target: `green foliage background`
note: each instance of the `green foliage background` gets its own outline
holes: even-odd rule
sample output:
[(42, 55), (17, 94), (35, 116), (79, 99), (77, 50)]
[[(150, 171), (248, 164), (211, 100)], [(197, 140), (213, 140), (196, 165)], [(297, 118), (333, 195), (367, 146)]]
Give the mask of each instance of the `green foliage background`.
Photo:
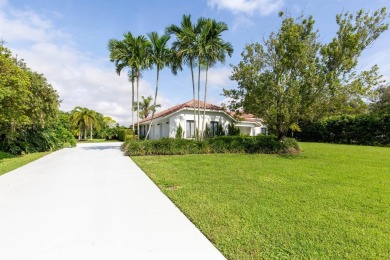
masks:
[(59, 112), (59, 96), (43, 75), (36, 72), (27, 67), (23, 60), (19, 60), (13, 57), (11, 51), (0, 43), (0, 150), (14, 154), (18, 154), (54, 150), (61, 148), (65, 145), (75, 145), (74, 139), (64, 115)]

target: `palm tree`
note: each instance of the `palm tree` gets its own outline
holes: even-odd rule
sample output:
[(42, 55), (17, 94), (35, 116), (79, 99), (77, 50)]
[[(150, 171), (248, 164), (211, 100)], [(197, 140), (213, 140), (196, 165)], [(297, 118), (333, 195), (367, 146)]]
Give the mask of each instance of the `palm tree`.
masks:
[[(134, 42), (134, 38), (130, 31), (124, 34), (124, 40), (120, 41), (116, 39), (110, 39), (108, 44), (108, 48), (110, 52), (110, 61), (114, 63), (116, 67), (116, 71), (119, 76), (124, 68), (128, 67), (129, 69), (128, 74), (129, 80), (132, 84), (132, 96), (131, 107), (135, 106), (134, 105), (134, 89), (135, 69), (133, 63), (132, 65), (132, 61), (134, 54), (133, 48)], [(132, 108), (132, 124), (134, 130), (134, 112)]]
[[(172, 49), (176, 54), (176, 60), (175, 65), (179, 68), (181, 68), (181, 64), (185, 64), (189, 65), (191, 72), (193, 92), (194, 116), (194, 126), (197, 130), (196, 115), (195, 100), (195, 87), (194, 74), (193, 70), (197, 60), (197, 50), (196, 41), (197, 37), (201, 31), (202, 24), (193, 24), (191, 21), (191, 15), (183, 15), (182, 20), (180, 26), (172, 24), (166, 28), (166, 34), (173, 34), (176, 36), (176, 40), (172, 44)], [(180, 65), (177, 63), (181, 63)]]
[[(139, 80), (141, 76), (141, 71), (145, 69), (147, 69), (151, 67), (151, 62), (149, 54), (150, 52), (151, 47), (151, 43), (143, 36), (139, 36), (134, 39), (133, 48), (133, 57), (131, 62), (135, 70), (135, 75), (137, 82), (137, 91), (136, 89), (137, 97), (137, 121), (139, 121)], [(139, 132), (140, 128), (139, 123), (137, 123), (137, 137), (139, 140)]]
[(207, 19), (200, 38), (199, 48), (201, 48), (202, 60), (205, 66), (205, 77), (204, 100), (204, 104), (202, 124), (202, 133), (205, 127), (204, 123), (205, 121), (206, 103), (207, 93), (208, 71), (209, 67), (213, 66), (217, 61), (224, 63), (227, 54), (231, 57), (233, 52), (233, 48), (230, 42), (225, 42), (221, 37), (221, 33), (228, 30), (227, 24), (223, 22), (218, 22), (214, 19)]
[[(151, 104), (153, 99), (152, 96), (150, 96), (146, 98), (143, 95), (142, 98), (142, 103), (141, 101), (139, 105), (140, 113), (140, 117), (143, 119), (147, 118), (152, 111), (152, 116), (157, 108), (162, 106), (160, 104), (156, 104), (156, 102), (155, 101), (153, 105)], [(133, 110), (137, 110), (137, 106), (135, 106), (134, 105)]]
[(99, 130), (101, 125), (100, 119), (99, 113), (93, 110), (87, 110), (87, 112), (84, 117), (85, 123), (85, 125), (89, 126), (90, 130), (90, 140), (94, 139), (93, 138), (93, 127), (95, 126), (96, 129)]
[[(88, 117), (87, 115), (89, 110), (87, 108), (83, 108), (83, 107), (78, 106), (74, 108), (71, 113), (71, 124), (74, 128), (79, 130), (78, 137), (79, 140), (84, 139), (86, 139), (87, 133), (87, 123)], [(82, 132), (84, 132), (84, 138), (82, 138)]]
[(147, 140), (152, 125), (155, 112), (155, 108), (157, 107), (156, 101), (157, 102), (158, 89), (159, 77), (159, 73), (162, 68), (169, 64), (171, 53), (170, 49), (168, 47), (168, 42), (171, 36), (167, 35), (162, 35), (160, 38), (157, 32), (153, 32), (148, 34), (151, 44), (150, 57), (152, 64), (156, 65), (157, 74), (156, 77), (156, 86), (154, 99), (154, 103), (152, 112), (152, 116), (148, 130), (146, 136)]
[[(110, 61), (115, 62), (116, 70), (119, 75), (123, 68), (127, 67), (130, 68), (129, 77), (132, 83), (133, 92), (134, 94), (134, 78), (137, 82), (136, 93), (137, 91), (137, 121), (139, 121), (139, 80), (141, 76), (141, 71), (145, 69), (150, 68), (150, 61), (148, 53), (149, 53), (151, 46), (150, 42), (143, 36), (139, 36), (135, 37), (129, 32), (123, 35), (125, 37), (123, 41), (119, 41), (115, 39), (111, 39), (109, 42), (108, 47), (110, 51)], [(139, 124), (137, 124), (137, 130), (139, 134)], [(134, 128), (134, 118), (133, 120), (133, 130)]]

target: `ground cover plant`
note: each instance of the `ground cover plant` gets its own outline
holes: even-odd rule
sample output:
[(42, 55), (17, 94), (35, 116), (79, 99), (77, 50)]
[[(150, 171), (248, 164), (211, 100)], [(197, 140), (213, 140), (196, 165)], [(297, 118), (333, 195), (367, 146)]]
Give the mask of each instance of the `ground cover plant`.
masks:
[(0, 175), (6, 173), (22, 166), (38, 159), (48, 154), (50, 152), (43, 152), (28, 154), (23, 155), (19, 156), (15, 156), (11, 154), (4, 152), (0, 151)]
[(253, 137), (247, 136), (220, 136), (207, 139), (203, 141), (184, 139), (163, 138), (155, 140), (145, 140), (141, 141), (133, 140), (128, 141), (121, 146), (126, 155), (134, 156), (147, 155), (168, 155), (199, 154), (222, 153), (286, 153), (299, 151), (299, 147), (297, 143), (294, 139), (287, 138), (283, 141), (279, 141), (276, 136), (268, 135), (270, 136), (261, 135)]
[(293, 155), (259, 154), (218, 154), (171, 156), (138, 156), (132, 158), (160, 188), (210, 240), (228, 259), (294, 258), (359, 259), (388, 259), (390, 255), (390, 171), (390, 148), (312, 143), (301, 143), (302, 153)]

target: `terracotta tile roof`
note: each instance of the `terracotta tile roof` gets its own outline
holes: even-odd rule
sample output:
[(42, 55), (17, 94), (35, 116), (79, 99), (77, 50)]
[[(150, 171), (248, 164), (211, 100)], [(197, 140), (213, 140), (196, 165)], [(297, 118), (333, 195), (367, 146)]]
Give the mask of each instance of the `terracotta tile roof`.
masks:
[(263, 120), (258, 118), (252, 114), (240, 113), (233, 112), (229, 112), (230, 115), (238, 121), (244, 121), (251, 122), (255, 123), (260, 126), (259, 121), (263, 121)]
[[(159, 117), (164, 117), (180, 110), (184, 108), (194, 108), (194, 104), (196, 109), (197, 107), (198, 109), (198, 101), (196, 100), (191, 100), (189, 101), (172, 107), (165, 110), (154, 115), (154, 119), (161, 118)], [(206, 103), (206, 109), (211, 110), (221, 111), (225, 111), (225, 109), (219, 106), (214, 105), (212, 104)], [(148, 121), (151, 120), (151, 115), (150, 117), (143, 119), (139, 121), (140, 124)], [(199, 104), (201, 109), (205, 108), (204, 107), (204, 102), (200, 100)]]

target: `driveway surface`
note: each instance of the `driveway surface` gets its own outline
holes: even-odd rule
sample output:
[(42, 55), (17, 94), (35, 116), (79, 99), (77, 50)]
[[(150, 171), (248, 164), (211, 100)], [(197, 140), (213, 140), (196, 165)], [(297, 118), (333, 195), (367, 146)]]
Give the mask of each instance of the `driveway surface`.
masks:
[(15, 259), (37, 259), (41, 260), (80, 259), (225, 259), (219, 252), (204, 236), (173, 204), (133, 162), (129, 157), (125, 157), (119, 149), (120, 143), (97, 143), (93, 144), (82, 144), (75, 148), (68, 148), (60, 150), (0, 177), (0, 260)]

